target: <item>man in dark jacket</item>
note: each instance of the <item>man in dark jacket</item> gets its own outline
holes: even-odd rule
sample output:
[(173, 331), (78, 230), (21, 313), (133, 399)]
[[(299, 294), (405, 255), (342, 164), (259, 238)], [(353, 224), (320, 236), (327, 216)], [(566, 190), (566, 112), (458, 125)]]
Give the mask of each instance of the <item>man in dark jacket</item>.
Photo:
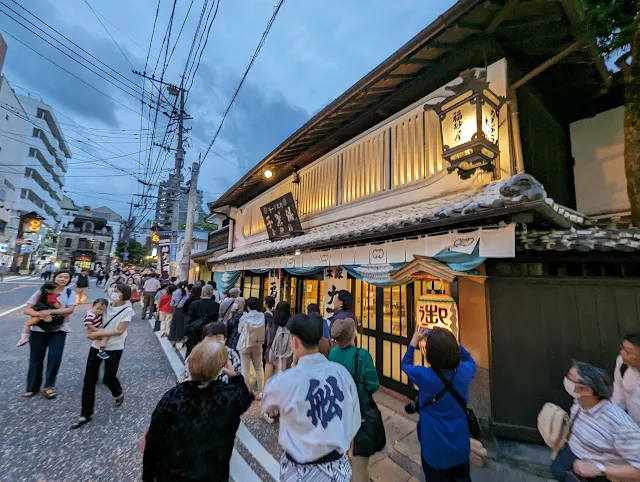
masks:
[(86, 269), (82, 269), (81, 273), (78, 276), (76, 284), (76, 301), (78, 305), (85, 304), (87, 297), (87, 291), (89, 287), (89, 277)]
[(214, 288), (210, 285), (205, 285), (202, 289), (201, 299), (194, 301), (189, 308), (189, 323), (185, 330), (187, 337), (186, 345), (187, 349), (187, 357), (191, 351), (202, 339), (202, 332), (205, 325), (212, 322), (218, 321), (220, 306), (212, 297)]

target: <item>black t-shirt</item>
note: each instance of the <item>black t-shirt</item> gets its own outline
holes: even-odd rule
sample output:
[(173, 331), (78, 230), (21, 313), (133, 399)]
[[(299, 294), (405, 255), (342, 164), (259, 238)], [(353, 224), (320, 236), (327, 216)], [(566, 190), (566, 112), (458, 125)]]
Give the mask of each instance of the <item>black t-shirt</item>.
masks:
[(76, 284), (77, 288), (85, 288), (89, 287), (89, 282), (88, 275), (84, 276), (80, 275), (78, 275), (77, 283)]

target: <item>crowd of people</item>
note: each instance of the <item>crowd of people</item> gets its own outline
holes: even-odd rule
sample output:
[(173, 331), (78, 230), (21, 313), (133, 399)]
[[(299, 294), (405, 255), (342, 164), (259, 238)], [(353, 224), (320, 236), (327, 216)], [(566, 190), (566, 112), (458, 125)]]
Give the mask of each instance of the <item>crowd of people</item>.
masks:
[[(155, 329), (172, 344), (186, 347), (186, 364), (176, 386), (164, 394), (154, 411), (144, 441), (143, 481), (228, 481), (231, 455), (241, 415), (254, 403), (261, 403), (262, 418), (269, 424), (279, 422), (279, 443), (284, 451), (280, 464), (280, 481), (368, 482), (370, 457), (384, 448), (386, 440), (381, 414), (372, 396), (381, 386), (371, 353), (358, 347), (358, 328), (351, 294), (344, 289), (337, 294), (331, 316), (324, 319), (317, 305), (309, 305), (304, 313), (294, 313), (289, 303), (266, 296), (262, 303), (255, 297), (244, 298), (236, 287), (220, 293), (214, 281), (189, 284), (172, 279), (164, 280), (155, 272), (124, 271), (98, 274), (97, 284), (104, 287), (106, 295), (93, 301), (83, 321), (91, 343), (86, 364), (80, 416), (71, 428), (78, 429), (92, 420), (99, 367), (105, 362), (104, 382), (112, 394), (115, 408), (124, 403), (124, 392), (117, 375), (125, 346), (128, 324), (135, 318), (135, 302), (142, 304), (140, 319), (155, 318)], [(612, 382), (604, 370), (576, 361), (564, 379), (564, 389), (575, 400), (568, 415), (558, 407), (551, 408), (554, 421), (559, 414), (565, 431), (546, 432), (543, 412), (540, 433), (555, 451), (551, 472), (562, 482), (596, 480), (640, 481), (640, 333), (623, 339)], [(419, 392), (411, 408), (420, 415), (417, 430), (426, 480), (430, 482), (470, 482), (473, 438), (480, 438), (480, 425), (468, 405), (470, 387), (476, 372), (476, 362), (450, 331), (417, 327), (400, 367)], [(19, 344), (29, 343), (31, 349), (25, 397), (32, 397), (41, 391), (45, 356), (47, 364), (43, 396), (55, 399), (55, 384), (72, 312), (87, 300), (88, 274), (80, 272), (72, 289), (72, 273), (59, 269), (28, 301), (24, 312), (28, 317)], [(414, 364), (416, 348), (426, 350), (427, 367)]]

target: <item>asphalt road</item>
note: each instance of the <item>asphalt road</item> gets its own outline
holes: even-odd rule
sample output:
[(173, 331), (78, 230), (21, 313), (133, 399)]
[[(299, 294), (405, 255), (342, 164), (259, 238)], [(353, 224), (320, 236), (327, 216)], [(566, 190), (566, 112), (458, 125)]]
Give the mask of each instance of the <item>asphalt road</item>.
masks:
[[(139, 442), (147, 427), (152, 412), (163, 393), (175, 384), (175, 375), (148, 323), (134, 319), (129, 328), (127, 342), (119, 373), (125, 396), (124, 405), (118, 409), (113, 409), (113, 400), (108, 389), (99, 383), (96, 399), (96, 411), (92, 423), (71, 432), (69, 427), (79, 415), (83, 375), (90, 343), (85, 336), (82, 324), (83, 316), (90, 307), (90, 303), (76, 309), (72, 319), (72, 332), (67, 337), (65, 351), (56, 386), (58, 397), (54, 400), (46, 400), (41, 395), (29, 400), (24, 398), (29, 352), (29, 346), (15, 347), (25, 318), (21, 309), (0, 317), (0, 364), (2, 375), (0, 379), (0, 482), (33, 481), (59, 482), (84, 481), (134, 481), (140, 479), (142, 459)], [(24, 303), (40, 284), (37, 280), (30, 282), (8, 280), (0, 284), (0, 314)], [(100, 288), (91, 288), (88, 302), (105, 294)]]

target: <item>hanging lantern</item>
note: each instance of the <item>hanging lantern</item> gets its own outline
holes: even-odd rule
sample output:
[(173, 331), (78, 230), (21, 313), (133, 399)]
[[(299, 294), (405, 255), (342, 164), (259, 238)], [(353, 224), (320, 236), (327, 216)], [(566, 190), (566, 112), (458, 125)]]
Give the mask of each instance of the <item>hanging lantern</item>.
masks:
[(467, 179), (479, 168), (487, 172), (492, 172), (495, 168), (495, 160), (499, 153), (499, 111), (505, 100), (491, 91), (485, 77), (477, 78), (471, 69), (460, 74), (463, 81), (458, 85), (446, 87), (455, 93), (437, 105), (425, 104), (424, 110), (435, 110), (439, 118), (443, 150), (443, 158), (450, 166), (446, 169), (450, 173), (456, 170), (462, 179)]
[(160, 237), (158, 233), (157, 232), (153, 232), (151, 238), (151, 239), (153, 243), (159, 243), (160, 239)]

